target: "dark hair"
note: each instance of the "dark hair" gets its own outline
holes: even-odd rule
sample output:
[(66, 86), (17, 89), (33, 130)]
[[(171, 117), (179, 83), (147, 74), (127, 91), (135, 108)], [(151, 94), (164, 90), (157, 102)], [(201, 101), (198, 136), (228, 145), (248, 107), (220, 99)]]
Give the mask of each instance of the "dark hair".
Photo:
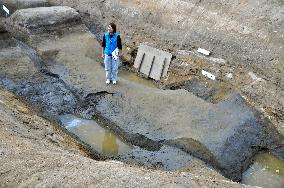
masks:
[(108, 24), (112, 27), (114, 34), (116, 31), (116, 25), (113, 23)]

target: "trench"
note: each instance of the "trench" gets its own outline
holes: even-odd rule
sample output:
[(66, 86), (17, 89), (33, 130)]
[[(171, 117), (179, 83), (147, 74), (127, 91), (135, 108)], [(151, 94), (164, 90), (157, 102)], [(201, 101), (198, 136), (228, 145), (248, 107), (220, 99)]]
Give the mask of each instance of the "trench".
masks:
[[(195, 159), (189, 154), (178, 148), (152, 140), (140, 134), (130, 134), (120, 129), (113, 123), (98, 113), (91, 106), (91, 113), (84, 119), (79, 115), (86, 116), (85, 112), (95, 96), (97, 97), (112, 93), (101, 92), (89, 94), (84, 98), (80, 98), (80, 95), (77, 90), (60, 79), (60, 76), (49, 71), (48, 68), (41, 59), (31, 47), (21, 41), (17, 41), (17, 45), (21, 48), (32, 61), (44, 79), (26, 80), (17, 80), (3, 79), (0, 83), (1, 86), (13, 92), (22, 97), (42, 113), (44, 117), (57, 122), (66, 130), (65, 132), (79, 141), (92, 155), (97, 160), (115, 159), (126, 163), (155, 169), (168, 170), (176, 170), (190, 166)], [(144, 85), (146, 87), (157, 87), (151, 81), (139, 77), (134, 73), (123, 70), (119, 73), (122, 78), (135, 83)], [(69, 98), (64, 102), (64, 105), (51, 102), (61, 96)]]
[[(178, 170), (190, 166), (193, 159), (192, 155), (182, 149), (160, 142), (154, 141), (146, 138), (141, 135), (130, 135), (119, 129), (112, 122), (96, 112), (94, 108), (89, 119), (71, 116), (65, 114), (75, 114), (78, 108), (84, 108), (83, 103), (89, 103), (93, 96), (97, 97), (101, 94), (108, 94), (106, 93), (100, 93), (90, 94), (85, 98), (81, 98), (76, 89), (68, 85), (60, 79), (59, 75), (51, 73), (33, 50), (19, 40), (18, 43), (35, 64), (38, 69), (45, 77), (45, 81), (46, 85), (40, 87), (36, 93), (38, 97), (34, 97), (33, 88), (38, 87), (37, 83), (30, 81), (19, 81), (18, 86), (12, 87), (13, 84), (17, 86), (17, 83), (8, 80), (0, 82), (4, 87), (9, 88), (17, 94), (23, 96), (34, 105), (38, 106), (48, 114), (52, 114), (52, 118), (61, 120), (63, 126), (65, 125), (71, 136), (76, 135), (78, 139), (104, 156), (129, 163), (156, 169), (169, 170)], [(219, 103), (230, 97), (235, 91), (226, 88), (215, 83), (207, 81), (201, 81), (196, 79), (187, 81), (182, 83), (176, 83), (165, 88), (168, 89), (184, 89), (209, 102), (214, 103)], [(47, 85), (53, 85), (56, 84), (59, 86), (53, 92), (59, 88), (63, 91), (54, 96), (62, 95), (67, 96), (67, 100), (63, 100), (65, 106), (59, 109), (52, 108), (53, 103), (44, 103), (40, 98), (41, 93), (37, 92)], [(131, 73), (121, 71), (121, 77), (135, 83), (143, 84), (146, 87), (156, 87), (150, 82), (140, 78)], [(243, 182), (249, 184), (254, 184), (246, 181), (246, 173), (243, 177)], [(70, 118), (76, 126), (68, 125)], [(106, 136), (109, 138), (105, 140), (107, 147), (102, 146)], [(95, 128), (89, 124), (101, 124)], [(93, 134), (97, 132), (102, 132), (99, 136)], [(280, 186), (282, 180), (283, 176), (280, 176)], [(100, 140), (94, 140), (95, 137), (100, 138)], [(282, 172), (282, 168), (278, 168), (279, 172)], [(277, 157), (272, 160), (279, 161)], [(263, 179), (269, 176), (262, 176)], [(253, 168), (254, 163), (250, 166)], [(83, 129), (75, 129), (80, 127)], [(28, 90), (32, 92), (25, 92)], [(101, 159), (105, 159), (103, 156)]]

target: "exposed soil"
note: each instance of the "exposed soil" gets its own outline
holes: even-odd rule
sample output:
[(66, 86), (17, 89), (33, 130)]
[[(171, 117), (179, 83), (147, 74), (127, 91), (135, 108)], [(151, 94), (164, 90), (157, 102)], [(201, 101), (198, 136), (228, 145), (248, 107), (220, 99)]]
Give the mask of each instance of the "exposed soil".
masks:
[[(243, 186), (227, 180), (241, 181), (242, 173), (252, 164), (255, 155), (263, 151), (270, 151), (280, 159), (284, 160), (284, 150), (283, 31), (283, 2), (278, 0), (270, 4), (265, 2), (229, 1), (224, 2), (182, 1), (126, 1), (122, 0), (104, 1), (50, 0), (19, 4), (15, 1), (5, 2), (14, 10), (10, 18), (0, 20), (0, 100), (1, 146), (0, 150), (2, 169), (0, 173), (0, 181), (3, 186), (123, 186), (143, 186), (238, 187)], [(100, 43), (106, 25), (110, 20), (116, 22), (123, 40), (123, 65), (130, 70), (134, 70), (132, 66), (140, 43), (145, 43), (172, 53), (173, 57), (168, 76), (159, 82), (155, 82), (158, 88), (147, 87), (121, 78), (116, 86), (105, 86), (104, 71), (100, 56), (101, 50)], [(58, 115), (75, 114), (87, 119), (95, 119), (134, 146), (133, 150), (115, 157), (105, 156), (92, 149), (78, 137), (62, 127)], [(195, 52), (199, 46), (212, 51), (211, 56), (206, 57)], [(209, 71), (216, 76), (216, 80), (210, 80), (201, 75), (201, 70)], [(62, 7), (15, 10), (22, 8), (53, 5), (67, 5)], [(177, 163), (171, 158), (176, 155), (182, 163)], [(111, 159), (117, 161), (97, 161)]]

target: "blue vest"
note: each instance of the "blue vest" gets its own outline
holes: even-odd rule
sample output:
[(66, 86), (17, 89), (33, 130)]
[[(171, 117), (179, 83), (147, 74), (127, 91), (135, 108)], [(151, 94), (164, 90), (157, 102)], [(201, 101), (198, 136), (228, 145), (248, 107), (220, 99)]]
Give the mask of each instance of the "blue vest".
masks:
[(117, 38), (118, 34), (116, 33), (115, 32), (111, 38), (110, 39), (110, 35), (109, 32), (106, 32), (105, 34), (106, 46), (104, 50), (104, 54), (111, 55), (113, 51), (117, 48)]

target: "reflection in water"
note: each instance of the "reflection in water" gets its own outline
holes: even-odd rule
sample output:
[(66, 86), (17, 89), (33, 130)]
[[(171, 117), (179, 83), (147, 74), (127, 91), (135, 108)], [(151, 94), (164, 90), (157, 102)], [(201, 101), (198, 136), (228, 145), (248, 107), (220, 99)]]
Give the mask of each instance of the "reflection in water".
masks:
[(119, 154), (118, 153), (118, 144), (116, 142), (116, 136), (108, 130), (105, 130), (105, 133), (102, 145), (102, 150), (103, 154), (110, 156), (115, 155)]
[(266, 188), (283, 188), (284, 186), (284, 161), (283, 161), (279, 159), (275, 156), (270, 153), (264, 153), (257, 155), (255, 159), (255, 163), (243, 174), (242, 183), (251, 185), (260, 186)]
[(70, 115), (64, 115), (59, 117), (66, 129), (77, 136), (84, 142), (90, 146), (95, 150), (99, 152), (108, 156), (112, 156), (116, 155), (121, 154), (132, 149), (132, 147), (126, 143), (109, 130), (101, 127), (93, 120), (88, 120), (77, 118), (76, 116)]

